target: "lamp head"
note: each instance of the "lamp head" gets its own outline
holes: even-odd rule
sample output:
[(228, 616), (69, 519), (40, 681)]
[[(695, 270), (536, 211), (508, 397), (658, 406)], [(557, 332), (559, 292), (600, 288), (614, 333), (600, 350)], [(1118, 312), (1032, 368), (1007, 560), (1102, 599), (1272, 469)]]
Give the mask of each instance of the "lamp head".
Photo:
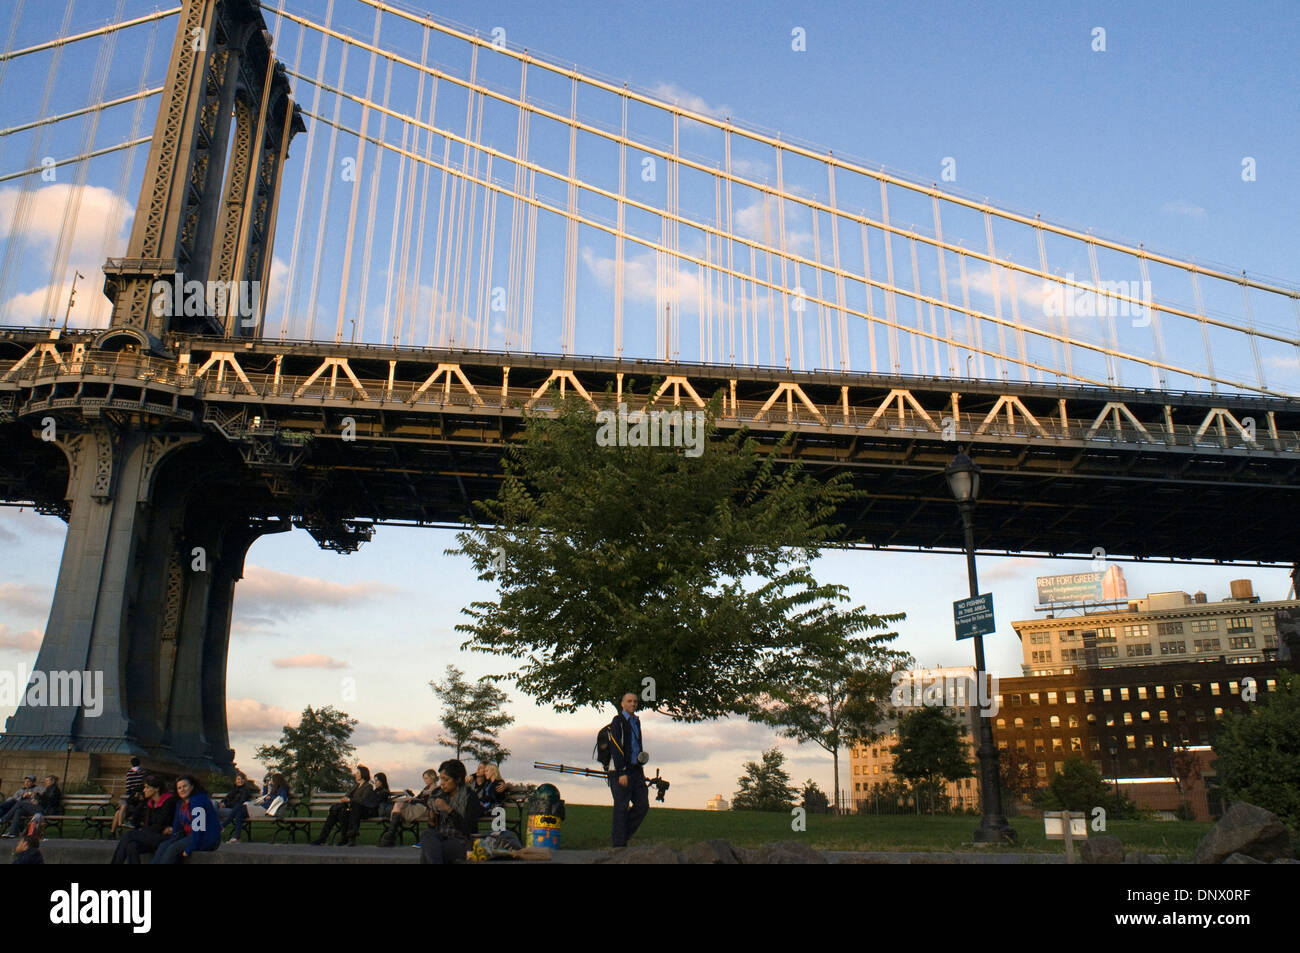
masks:
[(980, 478), (980, 469), (965, 452), (958, 452), (944, 472), (951, 492), (958, 503), (974, 503), (978, 497)]

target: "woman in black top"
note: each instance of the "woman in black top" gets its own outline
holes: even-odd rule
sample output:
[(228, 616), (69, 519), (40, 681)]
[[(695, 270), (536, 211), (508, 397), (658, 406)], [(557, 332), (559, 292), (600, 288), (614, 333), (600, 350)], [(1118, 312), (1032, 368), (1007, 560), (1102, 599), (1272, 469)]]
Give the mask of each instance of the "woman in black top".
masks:
[(421, 838), (422, 863), (429, 864), (453, 863), (465, 859), (477, 827), (480, 810), (478, 798), (466, 783), (466, 768), (460, 760), (448, 760), (439, 765), (439, 785), (430, 802), (430, 825)]
[(165, 791), (158, 777), (151, 775), (144, 780), (143, 792), (144, 798), (135, 810), (133, 819), (139, 828), (127, 832), (119, 842), (112, 859), (111, 864), (140, 864), (140, 853), (153, 853), (172, 833), (171, 825), (175, 814), (175, 802), (172, 794)]

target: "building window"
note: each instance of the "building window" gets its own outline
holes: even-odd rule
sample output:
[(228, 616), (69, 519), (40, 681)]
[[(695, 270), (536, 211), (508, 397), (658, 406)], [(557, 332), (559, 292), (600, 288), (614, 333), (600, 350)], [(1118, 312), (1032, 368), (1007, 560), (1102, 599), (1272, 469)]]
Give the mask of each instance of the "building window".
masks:
[(1112, 701), (1112, 690), (1108, 688), (1104, 688), (1102, 691), (1102, 701), (1107, 702)]
[(1047, 776), (1047, 766), (1041, 762), (1035, 765), (1037, 777), (1041, 780), (1045, 780)]
[(1271, 630), (1274, 624), (1273, 619), (1268, 616), (1263, 616), (1259, 618), (1261, 630)]
[(1154, 747), (1153, 736), (1149, 734), (1145, 734), (1144, 739), (1145, 747), (1150, 748)]
[(1221, 686), (1219, 682), (1210, 683), (1211, 694), (1216, 696), (1221, 694)]
[(1065, 692), (1065, 704), (1076, 704), (1076, 692), (1071, 690)]
[(1057, 692), (1053, 691), (1049, 691), (1047, 694), (1047, 704), (1054, 705), (1058, 703), (1058, 696)]
[(1158, 623), (1157, 632), (1159, 636), (1170, 636), (1183, 634), (1184, 629), (1181, 621), (1165, 622)]
[(1194, 652), (1203, 652), (1218, 651), (1220, 648), (1220, 639), (1215, 638), (1213, 639), (1203, 639), (1194, 640)]
[(1217, 632), (1217, 620), (1209, 619), (1211, 620), (1194, 620), (1191, 624), (1191, 629), (1193, 633)]
[(1133, 624), (1123, 626), (1123, 633), (1125, 638), (1149, 638), (1149, 624)]
[(1112, 713), (1107, 713), (1105, 717), (1106, 721), (1105, 722), (1107, 726), (1113, 727), (1116, 723), (1115, 715)]
[(1146, 686), (1140, 686), (1137, 690), (1137, 698), (1143, 700), (1148, 699), (1148, 690)]
[(1120, 700), (1125, 701), (1130, 700), (1130, 691), (1128, 687), (1122, 687), (1120, 690)]
[(1234, 616), (1227, 619), (1227, 632), (1232, 633), (1253, 632), (1253, 621), (1251, 617), (1247, 616)]
[(1059, 635), (1059, 642), (1077, 642), (1080, 638), (1078, 630), (1069, 629), (1062, 631)]
[(1006, 728), (1006, 723), (1005, 718), (998, 718), (996, 724), (997, 728)]
[(1021, 695), (1017, 693), (1010, 696), (1012, 706), (1017, 707), (1021, 705)]
[(1016, 717), (1014, 720), (1014, 727), (1017, 729), (1023, 729), (1024, 725), (1024, 720), (1020, 717)]
[(1273, 678), (1267, 678), (1266, 681), (1266, 690), (1271, 692), (1276, 690), (1276, 680)]
[(1079, 719), (1076, 715), (1068, 715), (1068, 726), (1072, 728), (1078, 728), (1080, 723)]
[(1130, 734), (1125, 736), (1126, 742), (1126, 747), (1131, 750), (1136, 750), (1136, 736)]
[(1168, 710), (1160, 710), (1158, 714), (1159, 721), (1163, 723), (1168, 723), (1169, 721)]
[(1096, 630), (1096, 642), (1111, 642), (1115, 641), (1116, 636), (1114, 627), (1105, 627)]
[(1017, 739), (1015, 743), (1017, 751), (1022, 752), (1027, 752), (1027, 742), (1023, 739)]
[(1239, 687), (1238, 682), (1234, 680), (1229, 682), (1229, 693), (1233, 695), (1238, 694)]
[(1092, 725), (1096, 725), (1097, 721), (1097, 715), (1093, 712), (1088, 712), (1086, 715), (1086, 720), (1087, 724)]
[(1053, 661), (1053, 651), (1049, 649), (1048, 650), (1036, 651), (1031, 652), (1033, 662), (1040, 663), (1047, 663)]
[(1062, 752), (1064, 751), (1062, 738), (1054, 737), (1052, 740), (1052, 752)]
[(1241, 636), (1239, 637), (1233, 637), (1229, 639), (1230, 649), (1252, 649), (1256, 647), (1255, 636)]
[(1082, 740), (1079, 736), (1071, 736), (1070, 741), (1070, 748), (1071, 752), (1082, 753), (1083, 749)]
[(1218, 719), (1222, 718), (1224, 714), (1224, 709), (1221, 707), (1216, 707), (1214, 710), (1214, 718)]
[(1084, 704), (1090, 704), (1094, 702), (1094, 689), (1084, 689)]
[(1152, 646), (1148, 643), (1142, 643), (1138, 644), (1131, 644), (1126, 646), (1127, 652), (1127, 657), (1135, 657), (1150, 656), (1152, 653)]
[(1038, 692), (1034, 692), (1029, 694), (1029, 703), (1035, 705), (1040, 704), (1040, 696)]
[(1033, 729), (1042, 729), (1041, 718), (1037, 717), (1033, 717)]
[(1132, 713), (1127, 711), (1123, 713), (1123, 721), (1125, 725), (1131, 725), (1133, 721)]
[(1118, 657), (1118, 647), (1113, 645), (1102, 646), (1097, 649), (1098, 658), (1114, 658)]
[(1151, 715), (1149, 711), (1143, 710), (1145, 711), (1141, 711), (1139, 716), (1142, 721), (1151, 721)]
[(1060, 718), (1056, 715), (1051, 715), (1050, 718), (1050, 727), (1055, 728), (1060, 728)]
[(1045, 749), (1045, 744), (1043, 738), (1036, 738), (1034, 742), (1034, 749), (1036, 753), (1044, 753)]
[(1155, 697), (1158, 699), (1162, 699), (1166, 697), (1165, 690), (1165, 686), (1161, 685), (1157, 685), (1155, 689)]
[(1160, 642), (1160, 649), (1161, 655), (1173, 655), (1184, 654), (1186, 651), (1186, 644), (1185, 640), (1180, 640), (1176, 641), (1164, 641)]

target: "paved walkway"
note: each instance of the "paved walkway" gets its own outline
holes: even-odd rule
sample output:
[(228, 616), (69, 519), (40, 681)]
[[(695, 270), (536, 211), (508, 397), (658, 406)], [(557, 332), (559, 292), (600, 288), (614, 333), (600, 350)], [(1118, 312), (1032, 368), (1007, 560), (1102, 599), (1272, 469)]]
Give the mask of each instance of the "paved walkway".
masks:
[[(242, 843), (233, 845), (223, 844), (218, 851), (197, 854), (188, 862), (212, 864), (418, 864), (421, 853), (409, 846), (387, 849), (373, 846), (343, 847), (317, 847), (309, 845)], [(830, 863), (845, 864), (1063, 864), (1064, 856), (1059, 854), (987, 852), (942, 852), (824, 851), (824, 855)], [(108, 864), (115, 849), (116, 841), (55, 838), (43, 842), (42, 852), (48, 864)], [(587, 864), (598, 862), (610, 855), (611, 850), (559, 850), (553, 852), (551, 861), (519, 861), (513, 863), (533, 865), (548, 863)]]

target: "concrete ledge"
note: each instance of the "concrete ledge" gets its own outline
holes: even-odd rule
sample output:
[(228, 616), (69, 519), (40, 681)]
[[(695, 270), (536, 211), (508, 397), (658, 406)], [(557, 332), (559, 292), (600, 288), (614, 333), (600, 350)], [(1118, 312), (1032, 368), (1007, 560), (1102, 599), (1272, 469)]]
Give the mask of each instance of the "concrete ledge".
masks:
[[(373, 846), (343, 847), (317, 847), (308, 845), (240, 843), (224, 844), (216, 851), (199, 853), (187, 860), (186, 864), (244, 865), (249, 864), (419, 864), (420, 852), (409, 847), (381, 848)], [(876, 851), (822, 851), (828, 862), (833, 864), (1014, 865), (1065, 864), (1064, 854), (1041, 853), (916, 851), (906, 852)], [(107, 865), (116, 847), (116, 840), (56, 839), (43, 842), (42, 852), (47, 864), (84, 865)], [(561, 850), (553, 852), (550, 863), (571, 864), (591, 864), (605, 859), (612, 851), (607, 850)], [(511, 865), (510, 861), (467, 866), (490, 866)], [(548, 862), (520, 861), (513, 864), (535, 865)]]

